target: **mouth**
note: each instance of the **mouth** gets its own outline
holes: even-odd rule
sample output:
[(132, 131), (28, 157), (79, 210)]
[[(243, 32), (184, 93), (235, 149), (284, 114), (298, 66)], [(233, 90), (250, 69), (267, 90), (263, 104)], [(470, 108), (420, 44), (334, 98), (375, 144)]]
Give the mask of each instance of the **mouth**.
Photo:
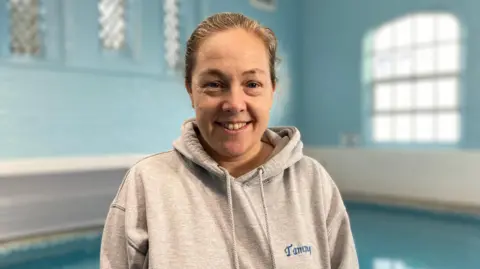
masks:
[(242, 131), (246, 129), (250, 125), (252, 124), (252, 121), (246, 121), (242, 122), (215, 122), (215, 124), (223, 128), (226, 132), (231, 133), (237, 133)]

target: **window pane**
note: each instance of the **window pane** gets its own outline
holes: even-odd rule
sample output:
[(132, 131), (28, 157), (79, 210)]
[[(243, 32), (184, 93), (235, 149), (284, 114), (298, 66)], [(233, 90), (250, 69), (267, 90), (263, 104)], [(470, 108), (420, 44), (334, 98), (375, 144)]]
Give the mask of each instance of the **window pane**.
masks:
[(375, 87), (375, 110), (378, 111), (387, 111), (392, 109), (392, 89), (391, 85), (387, 84), (380, 84)]
[(438, 126), (437, 127), (438, 132), (437, 137), (440, 142), (454, 142), (458, 141), (459, 137), (459, 117), (458, 112), (443, 112), (438, 115), (437, 122)]
[(395, 69), (394, 67), (395, 75), (400, 77), (412, 75), (413, 71), (413, 63), (414, 55), (411, 49), (401, 49), (396, 52)]
[(412, 86), (410, 82), (407, 82), (403, 83), (397, 83), (394, 89), (394, 109), (399, 110), (411, 110), (413, 106), (412, 101)]
[(99, 36), (105, 49), (114, 50), (118, 50), (122, 48), (125, 44), (125, 29), (126, 31), (125, 23), (125, 0), (100, 0), (98, 6), (99, 11), (100, 15), (99, 21), (101, 29), (100, 30)]
[(392, 120), (390, 116), (388, 115), (378, 115), (374, 117), (373, 127), (374, 131), (373, 133), (375, 142), (376, 141), (381, 142), (391, 141), (392, 139)]
[(379, 29), (376, 33), (374, 37), (374, 50), (376, 51), (380, 51), (388, 49), (392, 47), (392, 37), (393, 39), (392, 32), (392, 28), (390, 25), (386, 25)]
[(455, 44), (449, 44), (443, 45), (438, 47), (437, 60), (437, 68), (439, 72), (451, 72), (458, 71), (459, 69), (459, 46), (456, 42)]
[(394, 121), (395, 127), (394, 129), (395, 133), (395, 140), (401, 142), (407, 142), (412, 140), (412, 117), (408, 114), (400, 114), (395, 117)]
[(437, 24), (436, 28), (437, 34), (437, 39), (441, 41), (447, 41), (458, 40), (460, 36), (459, 33), (459, 24), (457, 20), (454, 16), (450, 15), (439, 15), (437, 18)]
[(414, 20), (415, 38), (415, 43), (419, 44), (432, 43), (434, 40), (434, 16), (427, 14), (422, 14), (424, 15), (419, 15), (415, 16)]
[(374, 78), (379, 79), (387, 78), (391, 76), (392, 75), (393, 63), (394, 58), (392, 53), (388, 52), (383, 52), (385, 53), (376, 53), (373, 65), (374, 74)]
[(421, 114), (416, 114), (414, 120), (414, 139), (419, 142), (433, 142), (434, 138), (433, 126), (434, 115), (430, 113), (425, 113)]
[(434, 102), (434, 92), (433, 81), (429, 80), (424, 80), (426, 81), (421, 81), (416, 84), (415, 93), (415, 107), (418, 109), (429, 109), (433, 108)]
[(23, 55), (40, 55), (42, 44), (40, 28), (40, 5), (39, 0), (9, 0), (10, 26), (10, 49), (12, 54)]
[(454, 108), (458, 106), (458, 93), (457, 95), (458, 90), (457, 79), (453, 78), (449, 79), (442, 79), (437, 82), (437, 95), (438, 101), (437, 106), (441, 108)]
[(412, 17), (408, 17), (403, 19), (402, 19), (396, 23), (395, 28), (395, 43), (397, 47), (404, 47), (412, 44), (412, 38), (413, 34), (412, 31), (413, 21)]
[(416, 50), (415, 57), (414, 72), (421, 75), (424, 74), (433, 73), (434, 67), (434, 61), (435, 51), (433, 47), (429, 47), (425, 48), (420, 48)]

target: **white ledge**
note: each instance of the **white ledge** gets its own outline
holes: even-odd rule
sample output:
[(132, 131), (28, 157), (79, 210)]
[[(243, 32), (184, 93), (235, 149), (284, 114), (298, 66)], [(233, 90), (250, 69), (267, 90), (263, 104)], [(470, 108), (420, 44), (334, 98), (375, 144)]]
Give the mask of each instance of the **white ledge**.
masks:
[(82, 172), (102, 170), (123, 169), (127, 169), (146, 156), (147, 155), (134, 154), (129, 155), (97, 156), (73, 157), (38, 158), (21, 159), (15, 160), (0, 160), (0, 177), (6, 177), (32, 175), (77, 172)]

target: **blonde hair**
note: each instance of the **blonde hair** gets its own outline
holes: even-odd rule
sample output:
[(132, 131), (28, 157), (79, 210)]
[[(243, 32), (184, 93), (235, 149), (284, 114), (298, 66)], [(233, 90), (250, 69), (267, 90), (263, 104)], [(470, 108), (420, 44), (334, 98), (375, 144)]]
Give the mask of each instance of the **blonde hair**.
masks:
[(255, 33), (258, 37), (262, 39), (268, 51), (269, 61), (270, 77), (273, 85), (275, 85), (277, 81), (275, 68), (276, 64), (279, 60), (276, 55), (277, 51), (277, 39), (274, 33), (270, 28), (262, 26), (259, 22), (239, 13), (224, 12), (215, 14), (207, 18), (198, 25), (191, 35), (187, 43), (185, 58), (185, 80), (188, 85), (191, 86), (192, 80), (192, 74), (196, 61), (196, 53), (203, 41), (213, 34), (230, 29), (238, 28)]

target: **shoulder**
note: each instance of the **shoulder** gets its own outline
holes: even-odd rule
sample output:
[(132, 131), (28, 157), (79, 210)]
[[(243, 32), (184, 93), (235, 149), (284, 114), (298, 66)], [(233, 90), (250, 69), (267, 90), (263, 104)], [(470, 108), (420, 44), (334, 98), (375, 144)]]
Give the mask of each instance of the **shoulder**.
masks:
[(331, 178), (329, 174), (323, 165), (317, 160), (311, 157), (304, 155), (300, 160), (300, 161), (296, 163), (295, 168), (296, 169), (300, 169), (304, 174), (305, 175), (317, 180), (326, 180), (330, 182)]
[(141, 198), (145, 190), (150, 186), (147, 185), (155, 184), (160, 185), (164, 182), (167, 182), (178, 175), (183, 163), (180, 156), (176, 151), (172, 150), (173, 151), (162, 152), (147, 156), (137, 162), (128, 169), (119, 187), (113, 203), (119, 204), (123, 206), (128, 196), (136, 196), (137, 198)]
[(154, 172), (159, 169), (165, 170), (166, 169), (173, 169), (173, 170), (177, 169), (180, 163), (180, 157), (176, 151), (172, 150), (171, 151), (161, 152), (156, 154), (150, 155), (140, 160), (132, 166), (129, 170), (129, 172), (140, 173), (145, 173)]
[(326, 208), (330, 208), (332, 201), (341, 198), (340, 192), (334, 179), (324, 166), (317, 160), (311, 157), (307, 156), (303, 156), (301, 160), (295, 164), (294, 168), (293, 166), (295, 176), (305, 184), (307, 184), (306, 189), (319, 199), (322, 199), (324, 204)]

